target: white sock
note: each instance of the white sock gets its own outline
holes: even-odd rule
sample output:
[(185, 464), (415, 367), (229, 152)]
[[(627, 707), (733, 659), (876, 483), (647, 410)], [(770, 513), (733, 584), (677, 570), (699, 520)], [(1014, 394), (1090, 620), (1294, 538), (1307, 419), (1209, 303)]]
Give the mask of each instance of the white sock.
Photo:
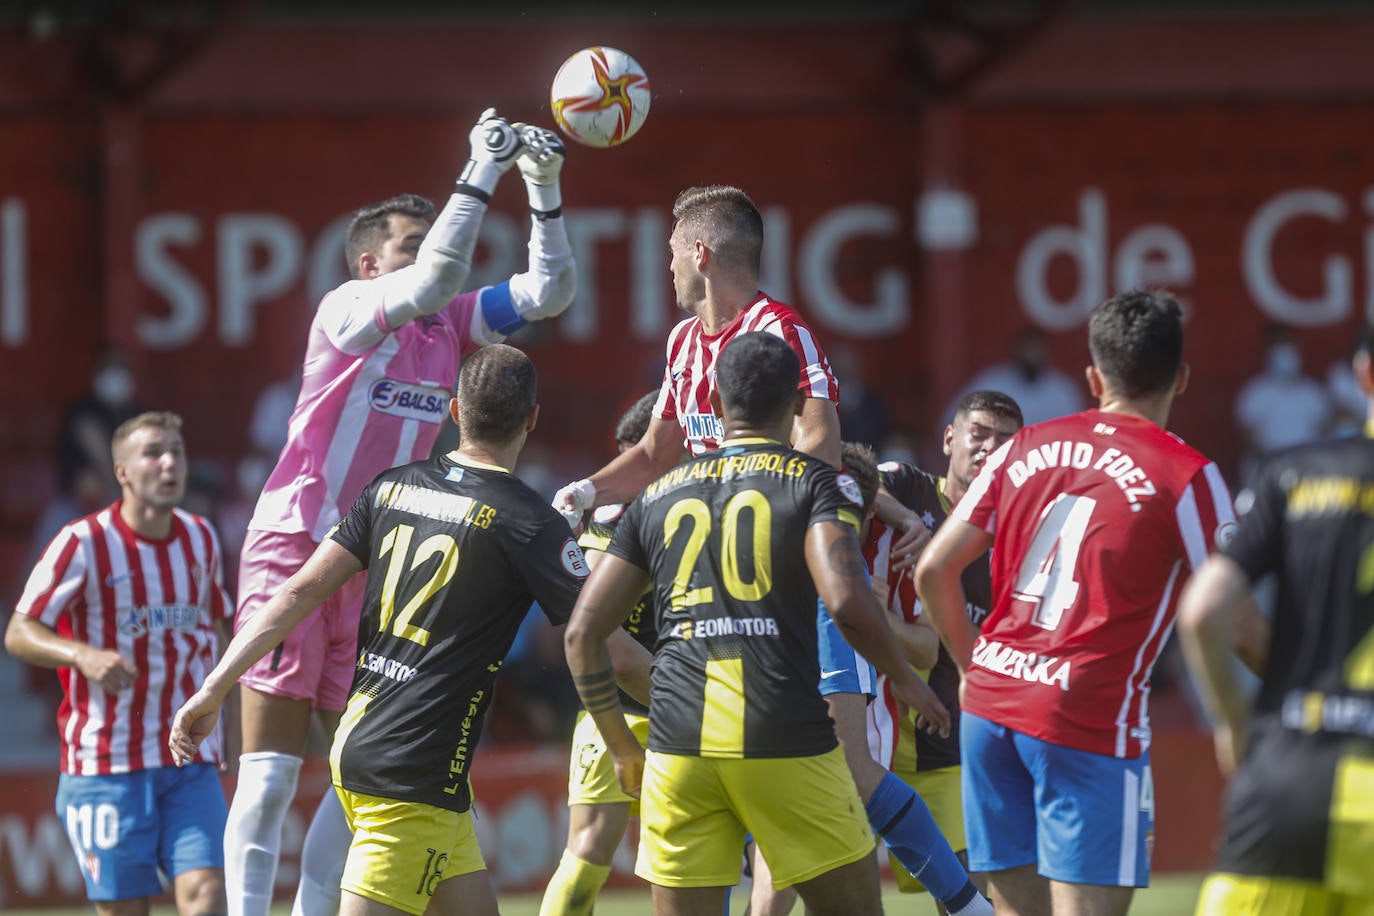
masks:
[(224, 838), (225, 856), (225, 883), (228, 902), (228, 916), (267, 916), (272, 902), (283, 821), (296, 789), (302, 758), (277, 752), (255, 752), (241, 755), (236, 789), (229, 809)]
[(341, 896), (341, 881), (352, 836), (336, 793), (332, 785), (321, 799), (304, 840), (301, 859), (301, 875), (292, 911), (292, 916), (338, 916)]
[(994, 909), (990, 901), (979, 892), (961, 908), (957, 910), (950, 910), (950, 916), (994, 916)]

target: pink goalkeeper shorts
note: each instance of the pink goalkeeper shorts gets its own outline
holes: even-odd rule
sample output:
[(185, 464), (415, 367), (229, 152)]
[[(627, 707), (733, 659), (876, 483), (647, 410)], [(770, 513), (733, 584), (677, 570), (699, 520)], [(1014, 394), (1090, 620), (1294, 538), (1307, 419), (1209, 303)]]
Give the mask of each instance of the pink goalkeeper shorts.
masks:
[[(344, 710), (356, 664), (357, 631), (365, 586), (365, 574), (360, 572), (293, 629), (284, 642), (249, 668), (240, 679), (241, 684), (267, 694), (311, 701), (315, 708), (331, 711)], [(288, 533), (249, 530), (241, 552), (235, 632), (241, 629), (306, 561), (318, 546), (306, 532)]]

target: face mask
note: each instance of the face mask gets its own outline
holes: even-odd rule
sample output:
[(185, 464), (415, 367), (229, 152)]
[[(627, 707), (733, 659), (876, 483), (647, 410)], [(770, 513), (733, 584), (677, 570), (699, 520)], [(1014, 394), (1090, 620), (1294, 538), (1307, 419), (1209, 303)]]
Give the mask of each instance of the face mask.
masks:
[(1288, 378), (1296, 377), (1301, 372), (1301, 357), (1297, 348), (1289, 345), (1279, 345), (1270, 350), (1267, 359), (1267, 368), (1269, 373), (1279, 377)]
[(101, 371), (94, 379), (93, 388), (95, 394), (102, 402), (117, 406), (125, 405), (132, 399), (134, 384), (132, 373), (127, 368), (111, 367)]

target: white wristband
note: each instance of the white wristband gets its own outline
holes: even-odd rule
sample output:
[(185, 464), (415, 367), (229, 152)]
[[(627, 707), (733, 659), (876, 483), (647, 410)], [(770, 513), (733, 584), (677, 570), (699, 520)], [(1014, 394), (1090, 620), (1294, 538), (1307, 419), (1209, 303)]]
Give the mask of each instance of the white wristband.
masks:
[(557, 215), (561, 208), (561, 189), (559, 183), (556, 178), (553, 183), (547, 185), (537, 184), (527, 180), (525, 182), (530, 209), (546, 218), (550, 215)]

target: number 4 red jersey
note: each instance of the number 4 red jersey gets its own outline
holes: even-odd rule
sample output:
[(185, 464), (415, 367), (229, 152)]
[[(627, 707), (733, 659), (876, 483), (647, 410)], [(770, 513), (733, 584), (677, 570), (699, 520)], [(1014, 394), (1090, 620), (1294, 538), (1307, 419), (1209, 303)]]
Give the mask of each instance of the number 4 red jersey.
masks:
[(1229, 492), (1214, 462), (1149, 421), (1127, 415), (1090, 410), (1025, 428), (991, 457), (953, 514), (994, 534), (992, 565), (993, 606), (977, 640), (967, 676), (964, 710), (1048, 742), (1117, 757), (1139, 757), (1149, 745), (1148, 703), (1151, 672), (1172, 627), (1178, 597), (1187, 575), (1236, 529)]

